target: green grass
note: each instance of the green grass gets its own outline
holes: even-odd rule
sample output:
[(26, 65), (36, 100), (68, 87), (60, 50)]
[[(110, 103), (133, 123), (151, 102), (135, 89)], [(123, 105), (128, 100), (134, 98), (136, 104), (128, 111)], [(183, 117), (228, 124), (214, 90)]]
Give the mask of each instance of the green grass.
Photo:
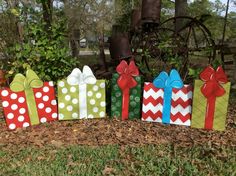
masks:
[(34, 175), (41, 176), (55, 175), (59, 176), (64, 175), (102, 175), (106, 174), (119, 175), (196, 175), (220, 175), (225, 176), (232, 175), (236, 175), (236, 148), (222, 148), (214, 149), (206, 146), (204, 147), (196, 147), (190, 148), (174, 147), (170, 145), (164, 146), (158, 146), (150, 145), (137, 147), (123, 146), (122, 147), (115, 145), (113, 146), (92, 147), (86, 146), (69, 146), (65, 148), (57, 148), (50, 146), (46, 146), (42, 149), (32, 148), (25, 148), (25, 150), (17, 150), (17, 146), (14, 150), (9, 151), (2, 149), (0, 152), (0, 175)]

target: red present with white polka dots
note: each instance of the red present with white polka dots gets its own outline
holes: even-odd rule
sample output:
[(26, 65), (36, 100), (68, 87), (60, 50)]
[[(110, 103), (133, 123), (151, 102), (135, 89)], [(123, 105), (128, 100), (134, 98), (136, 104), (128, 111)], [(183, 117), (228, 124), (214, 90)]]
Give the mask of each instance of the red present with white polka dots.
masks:
[[(9, 129), (12, 130), (19, 128), (31, 126), (30, 119), (29, 115), (28, 114), (29, 109), (28, 109), (26, 100), (25, 93), (24, 91), (20, 92), (14, 92), (12, 91), (8, 88), (3, 88), (0, 93), (6, 122)], [(44, 82), (44, 83), (43, 87), (39, 88), (33, 88), (34, 95), (38, 113), (39, 119), (40, 122), (43, 123), (56, 120), (58, 119), (57, 110), (57, 102), (55, 96), (55, 92), (53, 82)]]

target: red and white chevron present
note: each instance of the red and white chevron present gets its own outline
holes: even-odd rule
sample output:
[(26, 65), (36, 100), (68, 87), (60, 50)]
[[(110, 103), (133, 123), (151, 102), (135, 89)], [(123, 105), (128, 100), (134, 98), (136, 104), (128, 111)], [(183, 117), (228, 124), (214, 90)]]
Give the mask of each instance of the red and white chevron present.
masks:
[[(191, 118), (192, 101), (192, 97), (193, 87), (189, 85), (184, 85), (184, 87), (180, 89), (177, 89), (173, 88), (172, 93), (171, 107), (170, 124), (172, 124), (190, 126)], [(143, 121), (154, 122), (158, 122), (162, 123), (163, 98), (164, 94), (164, 90), (160, 88), (157, 88), (151, 83), (146, 82), (144, 85), (143, 101), (142, 112), (142, 119)]]

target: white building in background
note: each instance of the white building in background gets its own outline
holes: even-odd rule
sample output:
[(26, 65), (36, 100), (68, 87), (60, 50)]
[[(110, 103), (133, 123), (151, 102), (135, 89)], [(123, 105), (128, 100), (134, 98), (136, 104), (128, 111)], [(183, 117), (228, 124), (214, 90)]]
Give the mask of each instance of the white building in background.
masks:
[(80, 48), (86, 48), (87, 46), (87, 40), (84, 38), (80, 40), (79, 45), (80, 43)]

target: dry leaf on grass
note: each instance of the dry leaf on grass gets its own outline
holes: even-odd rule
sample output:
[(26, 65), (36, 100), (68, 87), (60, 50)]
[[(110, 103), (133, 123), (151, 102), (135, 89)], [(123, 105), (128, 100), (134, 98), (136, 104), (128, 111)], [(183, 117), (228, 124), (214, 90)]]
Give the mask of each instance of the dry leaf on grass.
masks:
[(58, 147), (58, 148), (63, 146), (63, 143), (60, 141), (58, 141), (52, 140), (51, 143), (53, 145), (56, 147)]
[(105, 166), (105, 167), (102, 173), (104, 174), (102, 175), (110, 175), (115, 173), (115, 169), (107, 166)]

